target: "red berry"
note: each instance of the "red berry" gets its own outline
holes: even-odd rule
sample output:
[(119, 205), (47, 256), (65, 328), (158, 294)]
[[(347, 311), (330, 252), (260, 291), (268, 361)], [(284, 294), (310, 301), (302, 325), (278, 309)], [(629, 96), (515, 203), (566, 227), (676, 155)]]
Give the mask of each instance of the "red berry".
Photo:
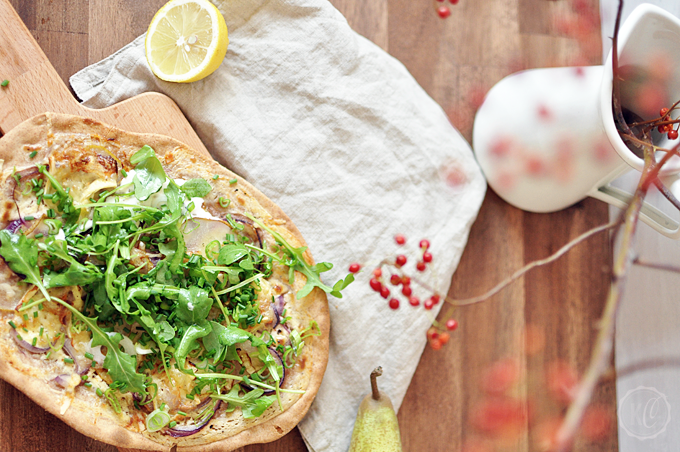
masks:
[(426, 264), (424, 262), (420, 261), (419, 261), (416, 266), (416, 269), (419, 271), (425, 271), (426, 267)]
[(380, 292), (381, 296), (386, 299), (388, 298), (390, 294), (390, 290), (385, 286), (382, 286)]
[(411, 278), (408, 276), (404, 275), (401, 280), (401, 283), (406, 286), (411, 284)]
[(415, 296), (411, 296), (409, 299), (409, 303), (410, 305), (415, 307), (419, 306), (420, 302), (419, 298)]
[(448, 319), (446, 322), (446, 329), (450, 331), (452, 331), (456, 330), (458, 326), (458, 322), (454, 319)]
[(426, 251), (426, 252), (423, 253), (423, 262), (428, 263), (432, 262), (432, 255), (431, 253)]
[(445, 6), (440, 6), (437, 11), (440, 18), (444, 19), (450, 16), (451, 12), (449, 8)]
[(426, 300), (425, 299), (424, 306), (426, 310), (430, 310), (433, 308), (434, 304), (431, 298)]
[(377, 268), (373, 270), (373, 274), (376, 278), (380, 278), (382, 276), (382, 272), (381, 268), (377, 267), (379, 268)]
[(399, 300), (395, 298), (391, 298), (389, 301), (389, 307), (394, 310), (398, 309), (400, 304)]
[(458, 0), (449, 0), (451, 4), (456, 5), (458, 2)]
[(403, 295), (408, 297), (411, 296), (412, 292), (412, 290), (410, 286), (406, 285), (402, 287), (402, 293)]
[(406, 264), (407, 260), (406, 256), (404, 255), (399, 255), (396, 257), (395, 264), (397, 267), (401, 267)]
[(435, 327), (430, 327), (427, 332), (427, 337), (429, 341), (434, 340), (438, 338), (439, 336), (439, 334)]
[(436, 294), (434, 294), (431, 298), (432, 301), (434, 305), (438, 304), (441, 298), (440, 295)]
[(358, 273), (361, 268), (360, 264), (356, 263), (352, 263), (349, 267), (349, 272), (352, 273)]
[(382, 288), (382, 283), (378, 280), (376, 278), (372, 278), (369, 283), (372, 289), (377, 292), (380, 292)]
[(443, 344), (442, 343), (440, 340), (434, 340), (430, 342), (430, 344), (431, 348), (435, 350), (439, 350), (441, 349)]
[(419, 247), (422, 249), (429, 249), (430, 245), (430, 242), (426, 239), (424, 239), (419, 242)]
[(657, 128), (658, 132), (663, 133), (664, 133), (665, 129), (665, 125), (659, 125)]
[(395, 285), (399, 285), (401, 282), (401, 278), (399, 275), (393, 274), (390, 279), (391, 284)]
[(676, 130), (672, 130), (668, 132), (668, 138), (674, 140), (678, 138), (678, 131)]
[(447, 343), (449, 341), (450, 337), (449, 333), (445, 332), (444, 332), (440, 334), (439, 339), (439, 340), (442, 344), (442, 345)]
[(396, 243), (399, 245), (401, 245), (405, 244), (406, 240), (405, 236), (401, 234), (397, 234), (394, 238)]
[(508, 390), (518, 381), (520, 374), (520, 370), (518, 361), (510, 358), (506, 358), (493, 363), (484, 373), (482, 377), (482, 387), (487, 393), (502, 394)]
[(661, 108), (660, 112), (660, 116), (663, 117), (667, 115), (669, 111), (669, 109), (667, 108)]

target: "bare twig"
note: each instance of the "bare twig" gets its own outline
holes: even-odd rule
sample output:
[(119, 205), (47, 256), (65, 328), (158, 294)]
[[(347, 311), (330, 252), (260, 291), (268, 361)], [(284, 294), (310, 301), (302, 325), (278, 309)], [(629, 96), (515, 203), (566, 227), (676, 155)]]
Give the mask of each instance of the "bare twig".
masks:
[(534, 268), (548, 264), (558, 259), (574, 247), (589, 238), (599, 233), (613, 228), (621, 223), (615, 221), (592, 229), (580, 235), (563, 246), (553, 254), (543, 259), (534, 261), (517, 270), (511, 275), (499, 283), (490, 290), (483, 294), (475, 297), (464, 299), (454, 299), (446, 296), (445, 301), (456, 306), (464, 306), (478, 303), (487, 300), (496, 294)]
[[(587, 231), (573, 239), (559, 249), (551, 255), (543, 259), (534, 261), (519, 269), (484, 294), (474, 297), (463, 299), (457, 299), (447, 296), (443, 298), (445, 302), (454, 306), (467, 306), (485, 301), (495, 295), (534, 268), (548, 264), (560, 258), (578, 244), (599, 233), (613, 228), (621, 224), (620, 221), (615, 221), (594, 228)], [(425, 289), (433, 293), (437, 293), (437, 291), (429, 285), (415, 276), (411, 276), (411, 280)], [(389, 264), (387, 261), (383, 264)]]
[(656, 263), (650, 262), (643, 260), (638, 257), (633, 260), (633, 264), (649, 268), (666, 271), (680, 273), (680, 266), (677, 266), (669, 264)]
[(680, 210), (680, 202), (670, 190), (662, 183), (660, 179), (656, 178), (654, 184), (660, 192), (676, 209)]

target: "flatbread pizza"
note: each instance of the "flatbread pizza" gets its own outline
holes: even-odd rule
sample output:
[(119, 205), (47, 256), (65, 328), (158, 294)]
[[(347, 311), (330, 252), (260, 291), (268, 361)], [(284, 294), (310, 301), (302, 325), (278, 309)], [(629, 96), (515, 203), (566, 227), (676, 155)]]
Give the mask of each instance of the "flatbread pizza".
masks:
[(325, 263), (315, 264), (297, 228), (280, 209), (249, 183), (205, 156), (168, 137), (128, 133), (86, 118), (49, 113), (27, 120), (0, 139), (0, 293), (0, 376), (81, 433), (115, 446), (145, 450), (228, 451), (248, 444), (272, 441), (286, 434), (302, 419), (317, 392), (328, 360), (329, 314), (326, 293), (337, 295), (349, 278), (330, 287), (322, 283), (319, 274), (332, 266)]

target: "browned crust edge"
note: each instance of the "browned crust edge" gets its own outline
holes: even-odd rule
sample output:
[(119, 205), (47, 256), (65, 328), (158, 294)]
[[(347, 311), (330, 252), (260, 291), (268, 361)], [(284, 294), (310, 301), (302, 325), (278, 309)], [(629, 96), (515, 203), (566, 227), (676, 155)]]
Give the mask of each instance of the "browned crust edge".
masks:
[[(43, 113), (27, 120), (17, 126), (0, 139), (0, 159), (4, 159), (4, 169), (14, 167), (21, 169), (34, 164), (27, 157), (27, 152), (20, 151), (24, 145), (40, 143), (50, 131), (93, 134), (125, 144), (140, 147), (147, 143), (161, 155), (167, 150), (180, 150), (209, 165), (219, 174), (231, 178), (236, 178), (273, 218), (285, 222), (286, 229), (302, 244), (306, 244), (298, 229), (287, 215), (261, 192), (238, 175), (223, 167), (216, 162), (173, 138), (154, 134), (143, 134), (128, 132), (89, 118), (55, 113)], [(216, 451), (230, 451), (249, 444), (264, 443), (274, 441), (285, 435), (297, 425), (307, 412), (321, 384), (328, 360), (330, 317), (326, 295), (323, 291), (316, 289), (307, 296), (310, 316), (318, 322), (322, 335), (309, 341), (305, 348), (313, 351), (309, 364), (312, 368), (309, 384), (304, 395), (285, 411), (263, 423), (258, 424), (235, 435), (209, 444), (189, 446), (180, 446), (176, 449), (181, 452)], [(93, 424), (92, 412), (72, 406), (62, 415), (53, 391), (46, 382), (35, 378), (28, 378), (9, 363), (0, 359), (0, 377), (17, 388), (39, 405), (81, 433), (114, 446), (133, 449), (169, 451), (172, 447), (165, 447), (145, 437), (140, 433), (132, 432), (105, 417), (98, 418)], [(47, 153), (39, 151), (39, 157), (46, 157)]]

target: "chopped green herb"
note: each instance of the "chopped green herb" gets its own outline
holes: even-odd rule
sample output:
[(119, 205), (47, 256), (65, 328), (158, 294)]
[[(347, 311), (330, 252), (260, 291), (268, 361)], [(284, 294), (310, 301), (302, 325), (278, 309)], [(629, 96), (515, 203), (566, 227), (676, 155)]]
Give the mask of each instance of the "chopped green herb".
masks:
[(70, 364), (74, 364), (74, 360), (71, 358), (64, 358), (64, 362)]
[(8, 323), (13, 329), (16, 329), (17, 328), (14, 322), (10, 320)]
[(3, 87), (7, 87), (9, 84), (10, 83), (8, 79), (4, 79), (0, 84)]
[(222, 197), (219, 197), (218, 200), (219, 205), (223, 208), (227, 208), (230, 204), (231, 203), (231, 199), (226, 198)]
[(29, 158), (32, 159), (37, 155), (37, 151), (33, 151), (29, 154)]
[(213, 175), (212, 179), (215, 180), (216, 180), (220, 177), (218, 176), (220, 175), (217, 174)]
[(237, 179), (236, 178), (232, 178), (234, 179), (229, 180), (229, 184), (232, 185), (237, 183)]

